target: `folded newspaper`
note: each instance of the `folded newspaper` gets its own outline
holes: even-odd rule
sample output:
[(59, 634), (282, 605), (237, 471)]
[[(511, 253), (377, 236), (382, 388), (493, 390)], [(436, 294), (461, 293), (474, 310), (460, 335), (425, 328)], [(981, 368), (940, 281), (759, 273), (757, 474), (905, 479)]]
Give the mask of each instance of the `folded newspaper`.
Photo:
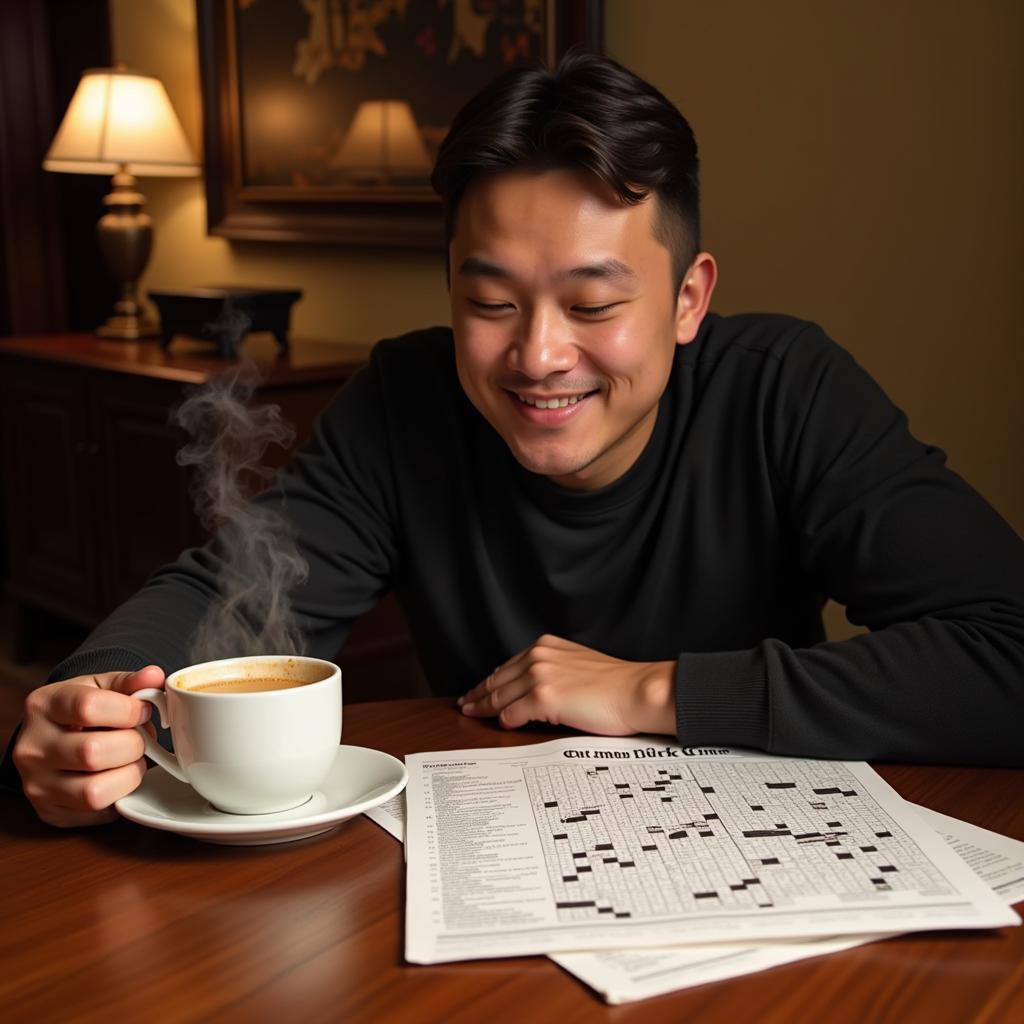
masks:
[[(1024, 895), (1024, 845), (909, 805), (864, 763), (790, 759), (722, 748), (683, 749), (656, 738), (575, 738), (527, 746), (410, 755), (407, 830), (408, 890), (406, 956), (413, 963), (544, 953), (616, 1003), (845, 948), (901, 931), (993, 927), (1020, 923), (1006, 903)], [(395, 801), (369, 815), (399, 835)]]

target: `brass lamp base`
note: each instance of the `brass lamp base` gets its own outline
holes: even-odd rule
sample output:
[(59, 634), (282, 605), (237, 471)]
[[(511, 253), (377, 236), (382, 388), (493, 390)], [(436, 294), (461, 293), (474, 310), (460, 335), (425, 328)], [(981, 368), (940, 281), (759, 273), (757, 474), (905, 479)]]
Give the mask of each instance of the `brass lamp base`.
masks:
[(150, 255), (153, 234), (151, 218), (141, 210), (146, 200), (136, 187), (136, 179), (122, 167), (112, 178), (113, 188), (103, 201), (107, 211), (97, 224), (97, 240), (107, 266), (120, 288), (120, 297), (114, 306), (113, 314), (95, 331), (99, 337), (128, 341), (157, 336), (159, 332), (157, 325), (148, 319), (138, 297), (137, 283), (145, 268)]
[(105, 323), (96, 329), (96, 335), (103, 338), (123, 340), (137, 340), (159, 336), (160, 332), (159, 326), (153, 321), (145, 320), (138, 316), (130, 316), (112, 315)]

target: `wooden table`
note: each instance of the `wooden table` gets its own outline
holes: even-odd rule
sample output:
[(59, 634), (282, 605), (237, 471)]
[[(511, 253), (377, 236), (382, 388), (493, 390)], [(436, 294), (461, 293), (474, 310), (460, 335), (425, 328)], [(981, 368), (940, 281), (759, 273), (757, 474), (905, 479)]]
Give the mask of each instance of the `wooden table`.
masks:
[[(403, 963), (404, 876), (402, 847), (392, 836), (361, 816), (324, 836), (273, 847), (237, 848), (209, 845), (125, 822), (94, 829), (64, 832), (38, 823), (28, 806), (5, 799), (0, 844), (0, 1012), (10, 1021), (322, 1021), (468, 1024), (472, 1022), (680, 1021), (837, 1022), (1006, 1022), (1024, 1020), (1024, 929), (935, 933), (892, 940), (612, 1009), (543, 956), (423, 967)], [(504, 733), (491, 724), (463, 719), (448, 699), (350, 705), (345, 712), (345, 742), (376, 747), (401, 757), (407, 752), (537, 742), (563, 733), (541, 729)], [(903, 796), (944, 812), (1024, 840), (1024, 771), (884, 766), (878, 770)]]

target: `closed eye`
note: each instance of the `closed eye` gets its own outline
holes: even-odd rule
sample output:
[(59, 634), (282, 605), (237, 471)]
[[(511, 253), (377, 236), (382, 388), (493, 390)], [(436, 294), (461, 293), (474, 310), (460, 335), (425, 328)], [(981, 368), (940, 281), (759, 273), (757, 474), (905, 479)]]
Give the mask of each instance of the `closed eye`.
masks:
[(608, 312), (620, 303), (613, 302), (606, 305), (594, 307), (585, 307), (579, 306), (573, 308), (575, 312), (590, 316), (598, 316)]
[(474, 307), (481, 310), (492, 312), (500, 312), (514, 307), (509, 303), (487, 303), (472, 299), (468, 299), (469, 303)]

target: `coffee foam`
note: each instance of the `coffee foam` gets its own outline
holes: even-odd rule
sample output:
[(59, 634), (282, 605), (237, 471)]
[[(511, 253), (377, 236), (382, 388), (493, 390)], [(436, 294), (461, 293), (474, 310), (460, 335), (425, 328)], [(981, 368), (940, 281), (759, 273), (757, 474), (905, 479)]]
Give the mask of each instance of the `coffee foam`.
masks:
[(308, 685), (315, 681), (289, 677), (252, 676), (226, 679), (213, 679), (180, 685), (179, 688), (189, 692), (241, 693), (266, 692), (296, 688)]
[(264, 657), (257, 659), (240, 659), (236, 662), (194, 666), (181, 671), (173, 681), (172, 687), (182, 692), (241, 693), (250, 692), (267, 692), (297, 688), (328, 680), (334, 671), (333, 666), (301, 659)]

